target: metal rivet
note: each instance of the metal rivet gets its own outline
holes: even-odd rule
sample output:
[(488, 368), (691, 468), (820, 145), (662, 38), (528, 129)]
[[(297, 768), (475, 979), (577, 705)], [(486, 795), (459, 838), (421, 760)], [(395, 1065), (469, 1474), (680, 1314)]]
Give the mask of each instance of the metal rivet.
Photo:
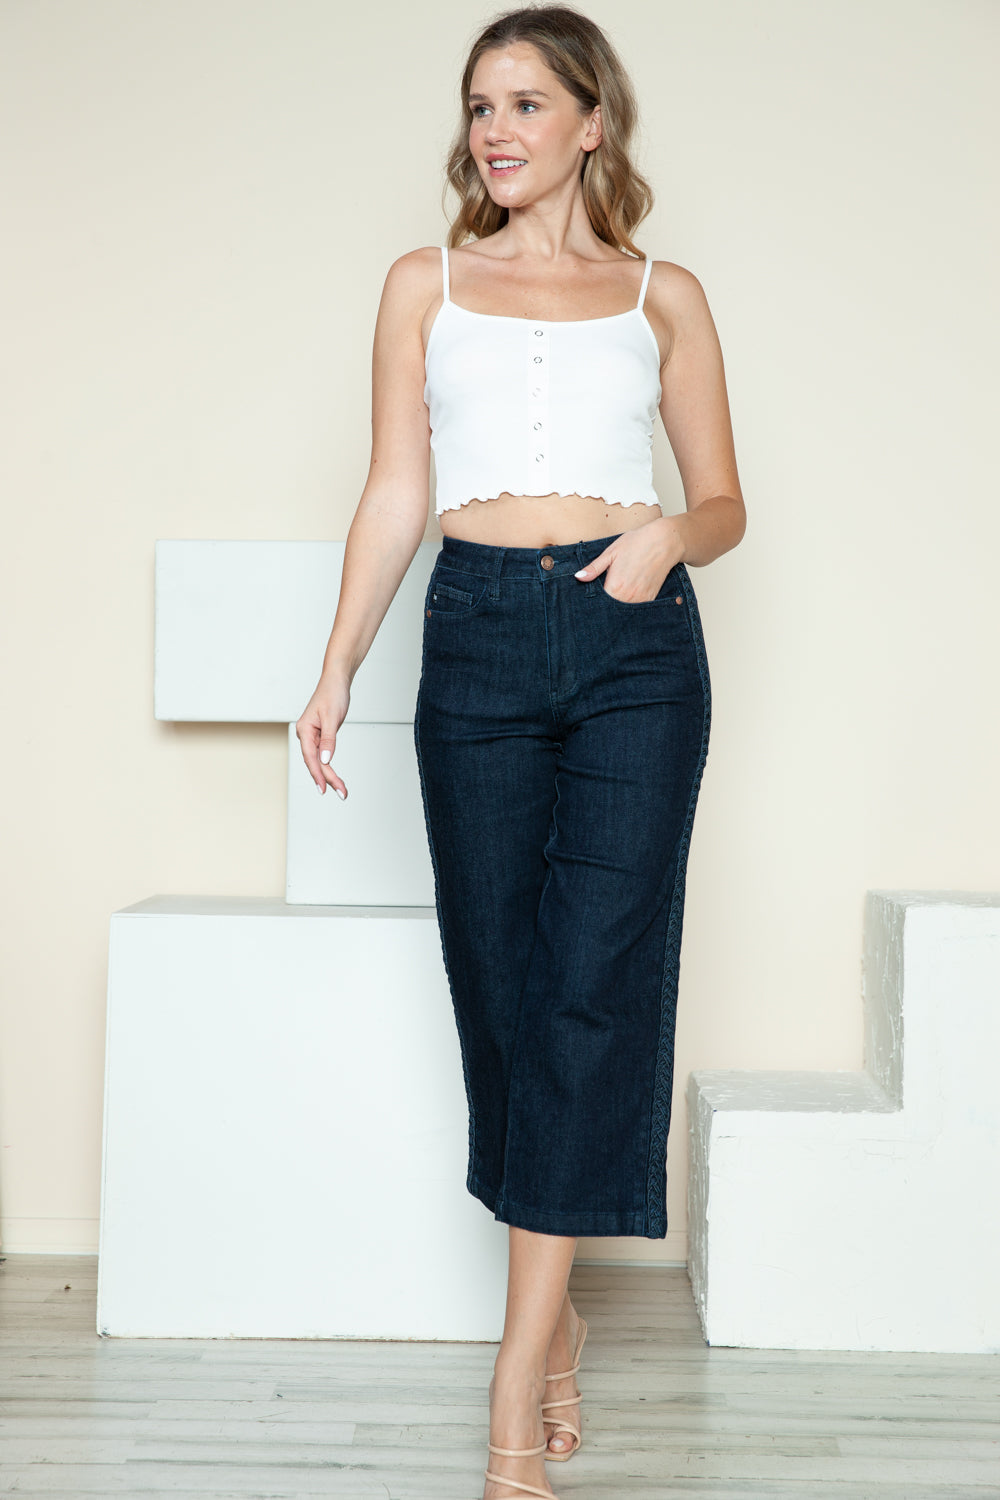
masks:
[(427, 618), (431, 616), (431, 610), (428, 608), (426, 611)]
[(543, 362), (541, 356), (534, 356), (534, 363), (539, 363)]
[(675, 596), (675, 604), (681, 605), (683, 601), (682, 596)]
[(539, 430), (542, 426), (542, 422), (535, 422), (533, 425), (535, 430)]
[(535, 336), (543, 336), (543, 330), (539, 329), (535, 329)]

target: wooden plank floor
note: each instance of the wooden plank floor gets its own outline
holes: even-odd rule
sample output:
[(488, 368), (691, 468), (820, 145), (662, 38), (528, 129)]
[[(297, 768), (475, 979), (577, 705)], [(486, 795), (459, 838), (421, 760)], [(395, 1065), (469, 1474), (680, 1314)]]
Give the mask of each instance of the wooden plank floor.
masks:
[[(479, 1500), (486, 1458), (487, 1390), (497, 1345), (293, 1340), (104, 1340), (95, 1333), (97, 1258), (8, 1255), (0, 1266), (0, 1494), (137, 1497), (190, 1495), (209, 1500), (332, 1495), (347, 1500)], [(585, 1400), (585, 1446), (569, 1464), (546, 1466), (559, 1500), (657, 1500), (661, 1497), (834, 1497), (838, 1500), (934, 1500), (1000, 1496), (1000, 1355), (863, 1354), (709, 1349), (702, 1339), (686, 1274), (682, 1269), (576, 1266), (570, 1280), (575, 1301), (591, 1325), (579, 1379)]]

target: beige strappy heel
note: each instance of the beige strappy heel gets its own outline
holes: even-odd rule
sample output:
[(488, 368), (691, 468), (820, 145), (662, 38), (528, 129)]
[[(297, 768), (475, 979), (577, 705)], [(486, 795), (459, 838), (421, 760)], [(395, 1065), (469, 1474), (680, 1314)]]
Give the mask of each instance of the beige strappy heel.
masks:
[[(543, 1490), (535, 1486), (529, 1485), (492, 1472), (487, 1467), (485, 1477), (499, 1484), (508, 1486), (533, 1496), (542, 1497), (542, 1500), (558, 1500), (550, 1490)], [(504, 1456), (535, 1456), (546, 1452), (547, 1442), (538, 1447), (522, 1450), (510, 1450), (488, 1443), (489, 1452)]]
[[(567, 1420), (560, 1418), (547, 1418), (543, 1415), (548, 1408), (567, 1405), (578, 1405), (582, 1399), (582, 1394), (559, 1401), (541, 1402), (543, 1421), (555, 1427), (555, 1432), (547, 1435), (545, 1455), (549, 1461), (566, 1461), (576, 1453), (582, 1444), (582, 1435), (580, 1429)], [(545, 1381), (561, 1379), (575, 1374), (580, 1369), (580, 1355), (588, 1330), (587, 1322), (581, 1316), (580, 1321), (581, 1329), (574, 1357), (575, 1363), (568, 1371), (545, 1375)], [(569, 1432), (575, 1440), (572, 1446), (564, 1452), (557, 1452), (548, 1448), (548, 1440), (559, 1431)]]

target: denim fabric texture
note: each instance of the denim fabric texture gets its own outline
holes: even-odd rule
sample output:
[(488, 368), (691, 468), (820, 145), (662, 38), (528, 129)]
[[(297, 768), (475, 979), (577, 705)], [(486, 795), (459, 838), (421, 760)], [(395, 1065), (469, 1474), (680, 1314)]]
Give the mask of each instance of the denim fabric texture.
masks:
[(603, 577), (581, 582), (573, 576), (615, 537), (537, 548), (492, 546), (444, 536), (424, 598), (422, 663), (414, 732), (444, 961), (459, 1035), (469, 1113), (468, 1190), (503, 1223), (557, 1235), (665, 1237), (666, 1231), (666, 1147), (670, 1120), (680, 947), (688, 847), (708, 747), (711, 711), (710, 681), (696, 597), (684, 564), (672, 568), (654, 601), (625, 602), (608, 592)]

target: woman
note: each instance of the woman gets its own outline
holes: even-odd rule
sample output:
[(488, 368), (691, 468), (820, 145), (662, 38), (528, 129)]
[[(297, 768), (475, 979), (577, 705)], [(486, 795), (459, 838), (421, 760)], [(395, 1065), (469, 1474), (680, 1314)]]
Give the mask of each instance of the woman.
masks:
[[(630, 160), (636, 108), (628, 77), (603, 31), (571, 8), (553, 6), (512, 12), (488, 25), (472, 46), (461, 84), (462, 123), (447, 169), (461, 203), (446, 246), (413, 250), (389, 268), (374, 334), (372, 467), (347, 540), (340, 598), (319, 684), (296, 729), (317, 787), (347, 793), (331, 762), (353, 679), (424, 534), (430, 449), (434, 449), (442, 543), (424, 601), (423, 660), (414, 728), (442, 943), (460, 1039), (469, 1107), (469, 1188), (510, 1229), (506, 1326), (490, 1386), (490, 1460), (483, 1500), (550, 1494), (543, 1459), (566, 1460), (580, 1445), (579, 1393), (574, 1379), (586, 1326), (566, 1291), (578, 1235), (665, 1235), (665, 1151), (670, 1109), (677, 974), (688, 841), (709, 740), (710, 688), (698, 610), (686, 565), (704, 566), (740, 542), (745, 526), (719, 342), (700, 282), (676, 263), (645, 260), (630, 238), (653, 198)], [(650, 442), (658, 408), (683, 480), (686, 513), (664, 516), (652, 486)]]

